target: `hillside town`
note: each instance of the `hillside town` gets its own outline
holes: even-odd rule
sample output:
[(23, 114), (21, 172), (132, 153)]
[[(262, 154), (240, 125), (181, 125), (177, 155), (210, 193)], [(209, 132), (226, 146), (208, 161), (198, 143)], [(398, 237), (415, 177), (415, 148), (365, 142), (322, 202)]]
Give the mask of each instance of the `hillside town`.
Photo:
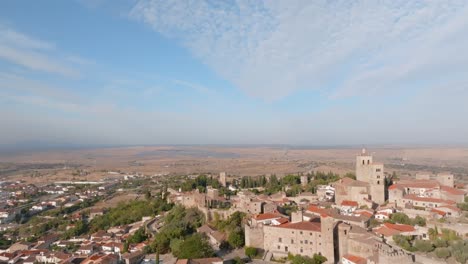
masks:
[(356, 156), (355, 171), (342, 175), (313, 171), (301, 174), (246, 176), (240, 177), (223, 172), (188, 175), (148, 175), (107, 171), (101, 181), (92, 182), (83, 180), (36, 184), (19, 181), (1, 182), (0, 223), (0, 262), (9, 264), (62, 263), (104, 264), (209, 263), (341, 263), (345, 264), (400, 263), (465, 263), (468, 259), (468, 203), (466, 186), (455, 181), (455, 176), (449, 173), (419, 173), (410, 179), (401, 179), (394, 173), (387, 173), (383, 164), (374, 161), (374, 157), (364, 149)]

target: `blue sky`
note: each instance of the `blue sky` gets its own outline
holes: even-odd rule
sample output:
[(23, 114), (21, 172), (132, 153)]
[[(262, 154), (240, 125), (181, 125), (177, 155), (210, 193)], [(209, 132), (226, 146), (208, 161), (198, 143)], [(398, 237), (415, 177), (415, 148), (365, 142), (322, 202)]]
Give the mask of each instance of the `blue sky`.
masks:
[(464, 1), (249, 1), (180, 1), (136, 0), (27, 1), (19, 0), (0, 2), (0, 144), (7, 145), (29, 142), (98, 145), (119, 144), (283, 144), (332, 145), (339, 144), (421, 144), (468, 143), (468, 2)]

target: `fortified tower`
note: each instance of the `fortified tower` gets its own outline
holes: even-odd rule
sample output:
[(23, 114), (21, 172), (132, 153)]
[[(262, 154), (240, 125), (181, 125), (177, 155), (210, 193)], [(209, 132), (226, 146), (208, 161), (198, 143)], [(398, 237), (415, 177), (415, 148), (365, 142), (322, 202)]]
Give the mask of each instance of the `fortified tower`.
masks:
[(372, 155), (366, 153), (366, 149), (363, 149), (360, 155), (356, 156), (356, 178), (357, 180), (369, 183), (369, 193), (373, 201), (379, 204), (383, 204), (385, 201), (385, 181), (384, 168), (383, 164), (379, 163), (374, 163)]
[(335, 229), (335, 222), (333, 218), (325, 214), (324, 214), (320, 216), (321, 226), (321, 251), (322, 255), (326, 257), (328, 261), (326, 262), (329, 263), (336, 263), (335, 258), (335, 246), (334, 242), (335, 242), (334, 236), (335, 232), (334, 227)]

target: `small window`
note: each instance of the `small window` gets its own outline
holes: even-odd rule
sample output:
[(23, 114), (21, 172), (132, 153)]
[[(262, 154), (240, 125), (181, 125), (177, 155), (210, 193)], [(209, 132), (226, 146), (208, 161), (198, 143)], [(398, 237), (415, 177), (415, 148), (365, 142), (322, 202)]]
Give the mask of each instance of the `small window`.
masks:
[(303, 244), (303, 241), (301, 239), (300, 244)]
[(285, 250), (287, 253), (288, 251), (288, 247), (286, 245)]
[(363, 160), (362, 159), (362, 164), (365, 165), (365, 161)]
[(279, 238), (279, 242), (281, 243), (282, 242), (282, 238)]
[(302, 230), (301, 232), (300, 230), (300, 234), (303, 234)]
[(307, 244), (308, 242), (308, 240), (305, 240), (304, 243)]
[(277, 247), (279, 251), (280, 247), (281, 248), (279, 244)]
[(301, 247), (300, 252), (301, 253), (303, 253), (303, 249)]
[(294, 244), (294, 240), (292, 238), (291, 240), (291, 244)]

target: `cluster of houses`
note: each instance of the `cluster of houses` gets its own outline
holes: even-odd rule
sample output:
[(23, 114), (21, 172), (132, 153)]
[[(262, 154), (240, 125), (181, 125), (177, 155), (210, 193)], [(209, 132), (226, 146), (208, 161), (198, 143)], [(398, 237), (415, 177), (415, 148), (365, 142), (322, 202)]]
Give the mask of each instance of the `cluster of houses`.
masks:
[[(462, 214), (456, 203), (463, 202), (467, 193), (463, 186), (455, 185), (452, 174), (418, 175), (416, 180), (399, 180), (388, 186), (387, 176), (384, 172), (384, 165), (373, 161), (373, 157), (364, 150), (356, 158), (356, 179), (345, 177), (327, 186), (319, 186), (315, 194), (305, 192), (293, 197), (287, 197), (283, 191), (272, 195), (256, 194), (247, 190), (239, 190), (236, 195), (229, 197), (220, 197), (216, 189), (209, 188), (206, 193), (169, 190), (171, 194), (168, 199), (173, 202), (189, 207), (198, 207), (206, 216), (209, 221), (215, 214), (225, 218), (238, 210), (250, 216), (245, 226), (245, 245), (264, 250), (264, 260), (296, 254), (307, 256), (318, 254), (325, 256), (330, 262), (353, 263), (414, 263), (415, 255), (395, 246), (391, 238), (395, 235), (406, 235), (428, 240), (428, 228), (403, 224), (393, 224), (387, 221), (393, 213), (402, 212), (411, 217), (419, 216), (429, 219), (458, 217)], [(204, 226), (199, 231), (206, 234), (214, 247), (218, 247), (226, 236), (209, 226)], [(221, 203), (229, 204), (227, 208), (216, 208), (211, 205)], [(288, 216), (283, 208), (297, 208)]]
[(16, 243), (12, 245), (4, 252), (0, 254), (0, 262), (13, 264), (58, 263), (98, 263), (115, 264), (124, 262), (127, 264), (133, 264), (138, 263), (145, 257), (144, 248), (148, 245), (147, 242), (143, 242), (135, 244), (130, 244), (125, 249), (125, 240), (141, 228), (144, 228), (144, 223), (150, 219), (142, 219), (142, 221), (123, 226), (112, 227), (106, 231), (102, 230), (92, 234), (75, 237), (65, 240), (61, 240), (59, 235), (54, 233), (49, 234), (39, 239), (34, 243), (30, 243), (22, 241)]

